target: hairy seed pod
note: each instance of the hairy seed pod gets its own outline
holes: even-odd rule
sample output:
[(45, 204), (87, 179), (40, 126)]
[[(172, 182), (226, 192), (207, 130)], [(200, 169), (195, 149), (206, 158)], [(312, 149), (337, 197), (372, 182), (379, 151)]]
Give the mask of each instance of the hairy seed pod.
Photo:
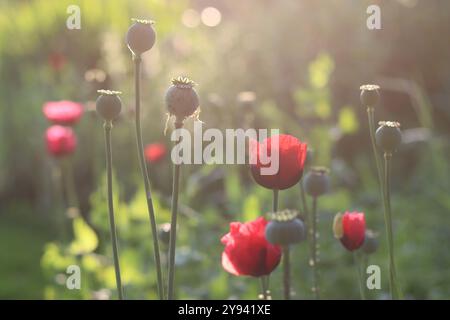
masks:
[(122, 102), (119, 96), (120, 92), (116, 91), (104, 90), (97, 90), (101, 95), (97, 98), (96, 103), (96, 108), (97, 112), (103, 119), (107, 121), (111, 121), (118, 117), (121, 111), (122, 106)]
[(398, 122), (390, 121), (383, 121), (379, 123), (380, 127), (376, 131), (376, 142), (379, 147), (386, 152), (391, 153), (397, 149), (400, 145), (402, 140), (402, 135), (400, 129), (400, 125)]
[(154, 22), (149, 20), (131, 19), (135, 22), (128, 30), (126, 37), (126, 42), (128, 47), (135, 55), (139, 55), (151, 49), (155, 43), (156, 37), (156, 33), (153, 27)]
[(166, 93), (165, 99), (169, 114), (176, 116), (176, 123), (181, 123), (187, 118), (193, 115), (197, 110), (199, 106), (199, 98), (197, 93), (194, 88), (195, 84), (192, 80), (184, 77), (179, 77), (172, 80), (172, 84), (169, 88)]

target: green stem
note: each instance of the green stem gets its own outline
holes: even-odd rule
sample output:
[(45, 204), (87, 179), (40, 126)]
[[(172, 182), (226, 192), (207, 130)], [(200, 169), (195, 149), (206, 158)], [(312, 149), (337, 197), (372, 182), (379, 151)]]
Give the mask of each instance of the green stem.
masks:
[[(168, 300), (172, 300), (174, 297), (174, 287), (175, 265), (176, 236), (176, 234), (178, 207), (179, 184), (180, 174), (180, 169), (181, 165), (174, 163), (173, 168), (173, 183), (172, 187), (171, 220), (170, 239), (169, 244), (169, 259), (168, 282)], [(176, 129), (180, 129), (182, 127), (182, 123), (176, 123), (175, 126)], [(175, 143), (177, 144), (180, 138), (179, 137)]]
[(142, 139), (142, 135), (140, 111), (140, 70), (141, 56), (135, 56), (133, 57), (135, 64), (135, 93), (136, 97), (135, 114), (136, 138), (141, 171), (143, 177), (146, 197), (152, 235), (154, 256), (156, 267), (159, 299), (164, 299), (164, 292), (159, 244), (155, 215), (148, 172), (147, 166), (144, 155), (144, 151)]
[(368, 118), (369, 126), (370, 137), (374, 156), (376, 164), (377, 169), (378, 183), (381, 199), (383, 199), (384, 195), (383, 190), (383, 173), (382, 164), (378, 151), (376, 144), (375, 137), (375, 127), (374, 112), (374, 108), (372, 107), (367, 107)]
[(317, 225), (318, 221), (317, 208), (317, 197), (313, 197), (312, 208), (312, 245), (311, 244), (312, 250), (312, 259), (311, 263), (313, 270), (313, 292), (316, 300), (320, 299), (320, 291), (318, 275), (318, 269), (317, 262), (318, 264), (317, 243)]
[(284, 299), (286, 300), (290, 300), (290, 254), (289, 245), (285, 245), (284, 247), (283, 245), (283, 274), (284, 294)]
[(277, 189), (273, 189), (273, 202), (272, 209), (273, 213), (276, 213), (278, 210), (278, 204), (279, 194), (279, 190)]
[(261, 276), (260, 278), (259, 276), (261, 288), (263, 300), (268, 300), (266, 282), (265, 276)]
[(398, 291), (396, 283), (396, 270), (395, 265), (394, 244), (391, 209), (390, 200), (390, 172), (391, 170), (390, 165), (390, 161), (393, 154), (386, 152), (384, 154), (385, 163), (385, 167), (384, 192), (384, 209), (387, 231), (387, 237), (389, 248), (389, 279), (391, 295), (392, 299), (398, 299)]
[(364, 285), (364, 281), (363, 276), (361, 271), (362, 265), (362, 263), (360, 259), (358, 259), (357, 252), (358, 251), (354, 251), (353, 254), (355, 268), (357, 269), (358, 278), (359, 288), (361, 300), (366, 300), (365, 293)]
[(64, 203), (64, 195), (62, 191), (64, 188), (61, 163), (58, 161), (58, 165), (54, 166), (52, 170), (52, 176), (54, 193), (56, 194), (57, 211), (57, 219), (59, 235), (62, 241), (64, 242), (69, 240), (68, 233), (67, 218), (66, 211), (66, 207)]
[(109, 214), (110, 226), (110, 230), (112, 241), (113, 253), (113, 257), (115, 269), (116, 282), (119, 299), (123, 301), (123, 291), (121, 282), (120, 269), (118, 249), (117, 242), (116, 227), (114, 217), (113, 197), (112, 182), (112, 161), (111, 140), (111, 136), (112, 122), (110, 121), (104, 123), (105, 137), (106, 156), (107, 174), (107, 184), (108, 202)]

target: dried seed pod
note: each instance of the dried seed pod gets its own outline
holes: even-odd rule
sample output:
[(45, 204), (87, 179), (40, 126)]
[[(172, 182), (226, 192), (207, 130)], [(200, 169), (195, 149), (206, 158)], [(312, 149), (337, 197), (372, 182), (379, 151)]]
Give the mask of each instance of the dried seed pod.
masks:
[(379, 123), (380, 127), (376, 131), (376, 139), (377, 145), (381, 148), (386, 152), (391, 153), (397, 149), (400, 145), (402, 140), (402, 135), (400, 129), (400, 123), (392, 121), (381, 121)]
[(377, 85), (371, 84), (361, 85), (360, 88), (361, 92), (360, 97), (361, 102), (364, 106), (368, 107), (372, 107), (376, 105), (379, 100), (380, 95), (379, 92), (380, 87)]

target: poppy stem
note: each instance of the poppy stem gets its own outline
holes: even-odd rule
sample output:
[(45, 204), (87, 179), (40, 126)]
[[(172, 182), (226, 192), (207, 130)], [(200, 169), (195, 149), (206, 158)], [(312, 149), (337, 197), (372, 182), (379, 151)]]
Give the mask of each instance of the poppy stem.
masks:
[(276, 213), (278, 210), (278, 204), (279, 194), (279, 190), (277, 189), (273, 189), (273, 204), (272, 209), (273, 213)]
[(383, 171), (382, 164), (378, 150), (376, 145), (375, 136), (375, 129), (374, 108), (369, 106), (367, 108), (369, 127), (370, 137), (374, 156), (376, 164), (377, 169), (378, 183), (380, 195), (383, 201), (384, 194), (383, 189)]
[(265, 276), (261, 276), (260, 278), (259, 276), (261, 287), (262, 293), (261, 295), (263, 299), (264, 300), (268, 300), (267, 293), (266, 281), (266, 277)]
[(358, 258), (357, 251), (354, 251), (353, 253), (354, 263), (357, 270), (359, 287), (360, 294), (361, 300), (366, 300), (364, 286), (364, 281), (361, 269), (363, 267), (361, 259)]
[(384, 209), (385, 217), (387, 232), (387, 237), (389, 248), (389, 282), (390, 286), (391, 296), (393, 300), (398, 299), (400, 295), (396, 282), (396, 273), (394, 253), (394, 241), (393, 234), (392, 219), (390, 199), (390, 180), (391, 162), (392, 154), (385, 151), (384, 156), (385, 161), (385, 165), (384, 194)]
[(141, 57), (133, 54), (133, 59), (135, 63), (135, 93), (136, 97), (135, 106), (135, 116), (136, 138), (141, 171), (144, 182), (144, 185), (151, 230), (152, 234), (154, 257), (156, 266), (158, 293), (160, 300), (164, 299), (164, 292), (160, 254), (159, 243), (157, 232), (156, 220), (155, 215), (148, 172), (147, 165), (145, 159), (142, 139), (142, 135), (140, 111), (140, 71)]
[[(172, 210), (171, 215), (171, 224), (169, 246), (169, 259), (168, 282), (168, 300), (172, 300), (174, 295), (174, 287), (175, 265), (176, 236), (178, 205), (179, 186), (180, 172), (181, 165), (174, 163), (173, 168), (173, 176), (172, 197), (172, 201), (171, 206)], [(181, 123), (175, 123), (175, 128), (179, 129), (184, 125)], [(175, 144), (178, 144), (180, 140), (180, 137), (177, 137)]]
[(290, 300), (290, 254), (289, 245), (285, 245), (284, 247), (283, 245), (283, 273), (284, 293), (284, 299), (286, 300)]
[(56, 196), (57, 208), (57, 222), (59, 231), (59, 235), (62, 241), (64, 242), (68, 240), (68, 229), (66, 215), (66, 207), (64, 203), (64, 195), (62, 191), (64, 187), (62, 175), (62, 167), (60, 161), (52, 170), (53, 189)]
[(120, 269), (118, 249), (117, 241), (116, 228), (114, 216), (113, 198), (112, 181), (112, 161), (111, 140), (111, 136), (112, 122), (108, 121), (104, 123), (105, 139), (106, 154), (107, 176), (107, 185), (108, 203), (110, 226), (110, 230), (112, 241), (113, 257), (115, 269), (116, 282), (119, 299), (123, 301), (123, 292), (120, 273)]
[(311, 236), (312, 242), (312, 259), (310, 263), (313, 269), (313, 285), (312, 289), (316, 300), (320, 299), (318, 272), (318, 268), (317, 264), (318, 260), (317, 245), (317, 225), (318, 221), (317, 210), (317, 197), (313, 197), (312, 208), (312, 232)]

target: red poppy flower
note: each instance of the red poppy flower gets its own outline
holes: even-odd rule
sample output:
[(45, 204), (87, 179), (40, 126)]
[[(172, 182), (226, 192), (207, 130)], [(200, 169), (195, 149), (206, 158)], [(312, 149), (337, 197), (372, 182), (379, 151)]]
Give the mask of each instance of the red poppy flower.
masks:
[(344, 215), (339, 213), (335, 216), (333, 226), (333, 230), (336, 238), (338, 238), (346, 249), (350, 251), (356, 250), (362, 246), (364, 242), (366, 229), (365, 224), (365, 217), (364, 213), (356, 212), (345, 212)]
[(221, 241), (225, 246), (222, 256), (222, 265), (225, 270), (230, 273), (237, 276), (244, 275), (258, 277), (270, 274), (276, 268), (280, 261), (281, 257), (281, 250), (280, 246), (274, 245), (268, 242), (265, 237), (265, 229), (268, 222), (262, 217), (260, 217), (255, 220), (247, 223), (233, 222), (230, 225), (230, 232), (223, 236)]
[[(307, 153), (307, 145), (291, 135), (287, 135), (283, 134), (270, 137), (266, 139), (261, 143), (254, 141), (251, 142), (250, 157), (250, 166), (252, 175), (255, 181), (262, 186), (271, 189), (277, 189), (281, 190), (289, 188), (298, 183), (302, 176)], [(262, 171), (262, 169), (272, 167), (277, 168), (272, 161), (276, 159), (273, 152), (278, 152), (278, 171), (274, 174), (270, 175)], [(263, 160), (267, 157), (270, 162)], [(279, 139), (277, 144), (275, 139)]]
[(165, 145), (161, 143), (154, 143), (146, 146), (145, 151), (145, 155), (147, 162), (151, 163), (155, 163), (159, 162), (164, 159), (165, 156), (167, 152), (167, 149)]
[(46, 137), (47, 148), (49, 153), (54, 156), (58, 157), (68, 155), (74, 152), (77, 144), (76, 136), (72, 128), (58, 125), (53, 125), (47, 129), (45, 139)]
[(80, 104), (75, 102), (63, 100), (64, 101), (54, 101), (46, 102), (43, 107), (43, 112), (46, 118), (50, 121), (56, 124), (66, 125), (70, 125), (74, 124), (79, 121), (83, 113), (83, 106)]

